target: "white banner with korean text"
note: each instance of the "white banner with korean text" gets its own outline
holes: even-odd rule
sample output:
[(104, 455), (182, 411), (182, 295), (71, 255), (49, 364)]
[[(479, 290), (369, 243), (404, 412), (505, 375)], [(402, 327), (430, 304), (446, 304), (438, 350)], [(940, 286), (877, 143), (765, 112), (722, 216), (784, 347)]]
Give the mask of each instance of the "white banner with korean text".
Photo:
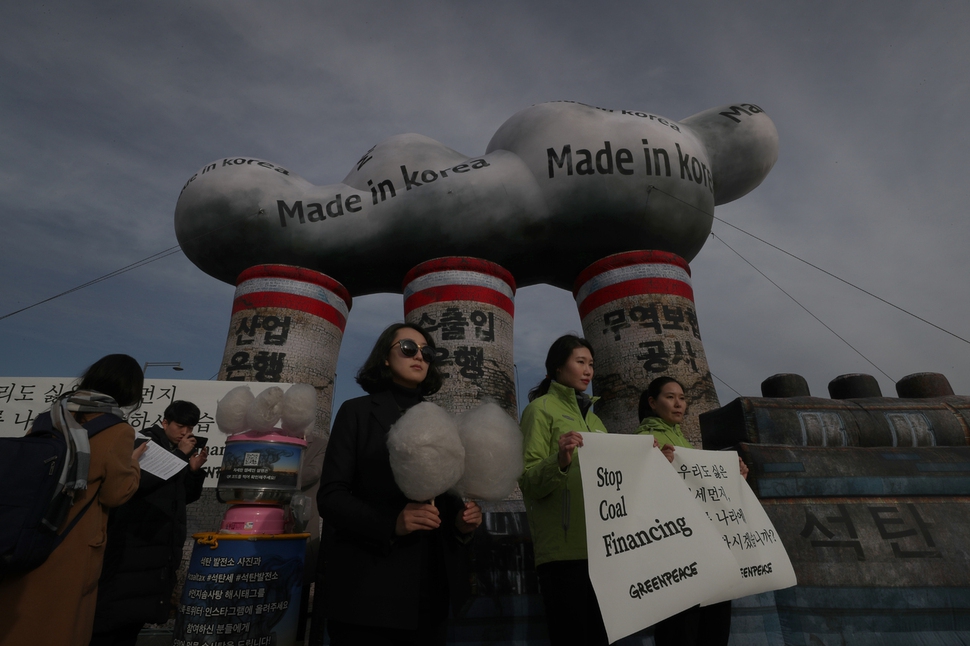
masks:
[[(231, 390), (241, 385), (249, 386), (255, 396), (271, 386), (279, 386), (285, 391), (291, 383), (145, 379), (142, 406), (127, 418), (137, 432), (161, 423), (164, 410), (175, 400), (185, 400), (195, 403), (201, 410), (200, 420), (194, 431), (195, 436), (208, 437), (209, 458), (203, 468), (206, 472), (205, 487), (216, 487), (223, 456), (226, 436), (215, 425), (217, 403)], [(56, 398), (76, 385), (78, 378), (36, 377), (1, 377), (0, 382), (0, 437), (22, 436), (27, 432), (37, 415), (48, 410)]]
[(751, 488), (740, 475), (738, 453), (731, 451), (708, 451), (676, 447), (672, 464), (674, 471), (687, 486), (693, 499), (705, 513), (736, 560), (741, 580), (731, 589), (707, 598), (702, 605), (706, 605), (796, 585), (796, 576), (789, 558), (777, 532)]
[(735, 560), (722, 538), (661, 451), (653, 449), (653, 436), (583, 434), (584, 446), (578, 450), (584, 493), (589, 566), (590, 576), (604, 620), (610, 643), (715, 596), (728, 594), (741, 580)]

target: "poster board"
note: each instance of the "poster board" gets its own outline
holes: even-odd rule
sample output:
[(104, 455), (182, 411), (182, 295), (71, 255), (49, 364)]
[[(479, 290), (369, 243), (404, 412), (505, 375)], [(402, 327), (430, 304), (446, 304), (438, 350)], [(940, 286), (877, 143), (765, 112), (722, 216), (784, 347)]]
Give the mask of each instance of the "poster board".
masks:
[(725, 594), (736, 585), (740, 577), (730, 550), (661, 451), (654, 449), (652, 436), (633, 435), (583, 434), (584, 446), (578, 450), (584, 492), (590, 580), (595, 590), (610, 643), (717, 595)]
[(708, 451), (676, 447), (672, 464), (674, 471), (687, 486), (695, 503), (703, 510), (736, 560), (741, 579), (730, 590), (711, 596), (701, 605), (705, 605), (796, 585), (795, 572), (780, 537), (754, 493), (740, 474), (738, 455), (735, 451)]
[[(206, 473), (205, 487), (216, 487), (224, 453), (226, 436), (215, 425), (217, 403), (231, 390), (241, 385), (249, 386), (255, 396), (267, 388), (277, 386), (285, 391), (291, 384), (284, 383), (161, 379), (146, 379), (143, 388), (143, 404), (127, 420), (137, 432), (161, 422), (164, 409), (175, 400), (185, 400), (195, 403), (201, 410), (200, 420), (193, 433), (208, 438), (209, 456), (203, 468)], [(25, 435), (37, 415), (48, 410), (55, 399), (72, 388), (79, 379), (72, 377), (0, 377), (0, 437), (13, 437)]]

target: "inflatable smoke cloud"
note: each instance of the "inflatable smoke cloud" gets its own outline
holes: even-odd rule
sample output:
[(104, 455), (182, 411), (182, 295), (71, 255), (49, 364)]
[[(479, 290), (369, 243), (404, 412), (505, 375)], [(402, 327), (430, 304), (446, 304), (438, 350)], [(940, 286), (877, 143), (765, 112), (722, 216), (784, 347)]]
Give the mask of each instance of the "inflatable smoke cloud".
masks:
[(518, 478), (523, 472), (522, 434), (517, 423), (496, 403), (486, 403), (459, 416), (458, 421), (458, 433), (465, 450), (465, 464), (464, 473), (454, 488), (462, 497), (493, 501), (504, 500), (514, 491)]
[(495, 133), (483, 154), (469, 157), (418, 133), (396, 135), (374, 146), (355, 162), (342, 182), (318, 187), (281, 165), (251, 157), (224, 158), (208, 164), (189, 179), (178, 198), (175, 213), (175, 234), (188, 259), (205, 272), (234, 286), (239, 273), (255, 264), (280, 263), (317, 270), (341, 282), (355, 296), (378, 292), (400, 292), (402, 278), (413, 266), (437, 256), (464, 255), (490, 260), (512, 272), (519, 287), (543, 282), (570, 290), (575, 277), (591, 263), (614, 253), (645, 249), (673, 252), (689, 262), (709, 237), (714, 206), (735, 200), (759, 186), (778, 157), (778, 133), (760, 106), (741, 102), (711, 109), (678, 121), (640, 110), (608, 109), (564, 101), (533, 105), (513, 115)]
[(459, 437), (456, 419), (443, 409), (429, 402), (422, 402), (409, 409), (390, 429), (387, 440), (391, 468), (397, 485), (408, 498), (415, 501), (428, 501), (452, 488), (461, 477), (464, 467), (465, 452)]

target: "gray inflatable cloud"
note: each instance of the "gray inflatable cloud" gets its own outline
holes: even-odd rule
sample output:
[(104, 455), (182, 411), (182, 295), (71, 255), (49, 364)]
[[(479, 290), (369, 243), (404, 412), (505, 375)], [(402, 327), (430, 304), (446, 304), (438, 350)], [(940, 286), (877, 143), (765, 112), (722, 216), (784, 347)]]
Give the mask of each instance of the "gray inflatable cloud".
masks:
[(176, 235), (186, 255), (205, 272), (232, 285), (241, 271), (256, 264), (277, 263), (296, 265), (320, 271), (343, 283), (353, 295), (401, 291), (404, 274), (416, 264), (439, 256), (466, 255), (492, 260), (510, 270), (520, 286), (544, 282), (568, 289), (584, 267), (610, 254), (639, 249), (667, 250), (691, 261), (710, 234), (714, 206), (738, 199), (759, 185), (777, 160), (778, 138), (774, 124), (758, 105), (737, 104), (711, 109), (678, 122), (642, 111), (612, 110), (571, 102), (552, 102), (529, 107), (512, 116), (496, 132), (483, 155), (469, 157), (419, 134), (393, 136), (364, 153), (341, 183), (318, 187), (277, 164), (249, 157), (225, 158), (211, 163), (190, 178), (180, 194), (175, 213)]

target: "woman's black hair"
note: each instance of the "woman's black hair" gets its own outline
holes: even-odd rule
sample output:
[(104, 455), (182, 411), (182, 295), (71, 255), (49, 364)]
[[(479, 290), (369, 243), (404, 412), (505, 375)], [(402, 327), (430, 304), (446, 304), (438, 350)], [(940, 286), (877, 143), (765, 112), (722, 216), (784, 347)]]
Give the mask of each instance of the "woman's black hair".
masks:
[(589, 350), (591, 356), (595, 357), (595, 353), (590, 343), (585, 339), (573, 334), (568, 334), (560, 337), (554, 341), (549, 350), (545, 362), (546, 376), (538, 385), (529, 391), (528, 398), (530, 402), (546, 394), (556, 373), (570, 358), (574, 349), (585, 348)]
[[(392, 375), (389, 367), (385, 362), (392, 348), (394, 338), (399, 330), (403, 328), (410, 328), (420, 333), (424, 338), (428, 346), (435, 350), (434, 341), (428, 333), (419, 326), (411, 323), (395, 323), (386, 328), (378, 338), (373, 349), (365, 362), (356, 375), (356, 381), (366, 393), (373, 394), (389, 389), (392, 382)], [(431, 363), (428, 368), (427, 374), (423, 382), (419, 386), (419, 391), (422, 396), (432, 395), (441, 388), (443, 381), (442, 377), (435, 363)]]
[(95, 391), (112, 397), (121, 408), (133, 405), (141, 401), (144, 376), (140, 364), (131, 356), (124, 354), (111, 354), (100, 359), (90, 366), (82, 376), (78, 389)]
[(641, 422), (647, 417), (655, 417), (657, 416), (649, 404), (649, 399), (652, 398), (655, 400), (659, 397), (664, 386), (670, 383), (676, 383), (686, 394), (686, 390), (680, 382), (674, 378), (669, 376), (662, 376), (651, 381), (646, 390), (641, 394), (638, 407), (639, 418)]

